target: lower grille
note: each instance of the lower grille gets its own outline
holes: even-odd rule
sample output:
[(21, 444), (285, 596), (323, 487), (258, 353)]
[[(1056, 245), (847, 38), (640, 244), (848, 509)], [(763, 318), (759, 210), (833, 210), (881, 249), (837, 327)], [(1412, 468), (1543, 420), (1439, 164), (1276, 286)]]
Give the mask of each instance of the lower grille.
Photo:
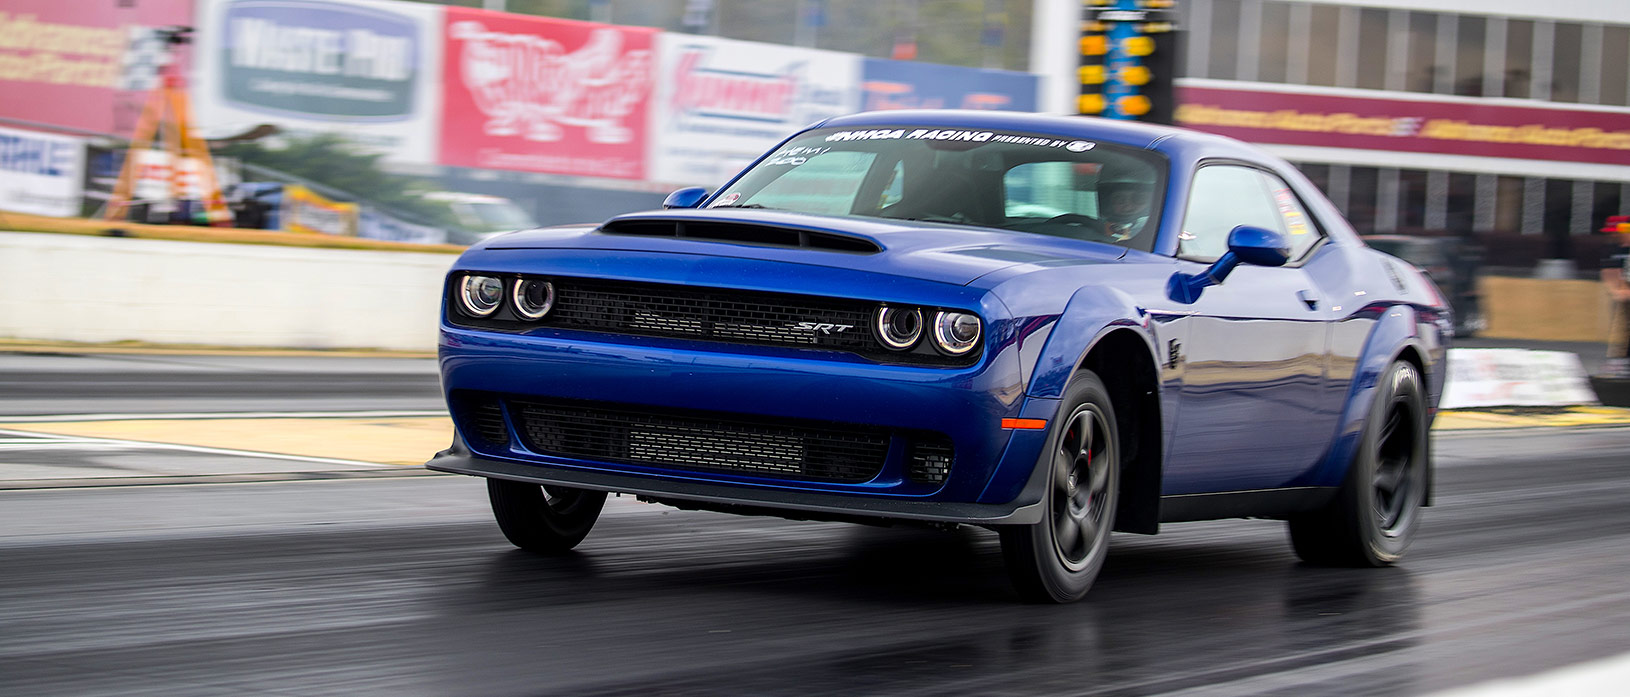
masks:
[(932, 439), (913, 443), (911, 450), (911, 455), (908, 467), (908, 479), (914, 482), (940, 484), (946, 480), (954, 458), (952, 443), (943, 439)]
[(649, 412), (592, 404), (515, 402), (510, 405), (525, 446), (541, 454), (689, 469), (840, 483), (862, 483), (880, 474), (889, 452), (890, 438), (886, 432), (828, 426), (724, 420), (709, 415)]
[(504, 448), (509, 445), (509, 433), (505, 423), (501, 407), (497, 398), (463, 397), (457, 401), (461, 421), (466, 427), (466, 436), (477, 439), (488, 446)]

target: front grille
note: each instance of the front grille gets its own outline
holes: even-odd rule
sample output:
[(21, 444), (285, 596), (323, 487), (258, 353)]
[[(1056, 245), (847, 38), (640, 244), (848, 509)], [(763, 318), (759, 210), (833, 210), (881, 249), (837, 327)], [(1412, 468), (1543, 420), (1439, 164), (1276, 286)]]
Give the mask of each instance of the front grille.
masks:
[(741, 292), (634, 283), (593, 281), (584, 279), (562, 279), (556, 282), (557, 306), (548, 324), (554, 326), (652, 336), (682, 337), (742, 343), (825, 348), (867, 353), (879, 350), (867, 324), (874, 304), (765, 293)]
[(699, 413), (665, 413), (586, 403), (511, 402), (511, 412), (526, 447), (540, 454), (677, 468), (838, 483), (863, 483), (878, 476), (887, 458), (891, 437), (884, 431), (819, 423), (789, 422), (763, 423), (730, 419)]

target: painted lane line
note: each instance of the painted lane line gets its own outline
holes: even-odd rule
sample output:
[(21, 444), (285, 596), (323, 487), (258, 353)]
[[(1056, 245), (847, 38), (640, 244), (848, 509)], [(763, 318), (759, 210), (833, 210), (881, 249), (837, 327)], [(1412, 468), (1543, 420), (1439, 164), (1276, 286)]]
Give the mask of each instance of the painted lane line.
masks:
[[(404, 466), (354, 460), (294, 455), (257, 451), (174, 444), (107, 438), (87, 438), (87, 444), (115, 444), (127, 447), (161, 449), (185, 452), (258, 458), (377, 468), (400, 468)], [(0, 436), (27, 436), (29, 432), (0, 429)]]

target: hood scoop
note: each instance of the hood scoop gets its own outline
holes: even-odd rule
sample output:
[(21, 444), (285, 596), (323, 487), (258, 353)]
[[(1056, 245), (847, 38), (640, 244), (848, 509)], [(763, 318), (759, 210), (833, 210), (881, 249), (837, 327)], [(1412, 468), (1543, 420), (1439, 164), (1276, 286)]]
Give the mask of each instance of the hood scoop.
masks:
[(771, 247), (800, 248), (859, 254), (874, 254), (883, 251), (878, 244), (868, 239), (832, 233), (759, 224), (691, 219), (622, 219), (609, 221), (597, 231), (602, 234), (614, 235), (673, 238)]

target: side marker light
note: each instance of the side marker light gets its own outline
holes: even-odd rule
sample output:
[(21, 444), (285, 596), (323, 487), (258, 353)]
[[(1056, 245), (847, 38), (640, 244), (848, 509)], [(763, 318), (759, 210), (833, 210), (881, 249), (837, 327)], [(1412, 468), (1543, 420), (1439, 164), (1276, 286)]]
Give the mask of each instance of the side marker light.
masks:
[(1001, 426), (1003, 429), (1024, 430), (1041, 430), (1046, 428), (1047, 424), (1046, 419), (1008, 418), (1001, 419)]

